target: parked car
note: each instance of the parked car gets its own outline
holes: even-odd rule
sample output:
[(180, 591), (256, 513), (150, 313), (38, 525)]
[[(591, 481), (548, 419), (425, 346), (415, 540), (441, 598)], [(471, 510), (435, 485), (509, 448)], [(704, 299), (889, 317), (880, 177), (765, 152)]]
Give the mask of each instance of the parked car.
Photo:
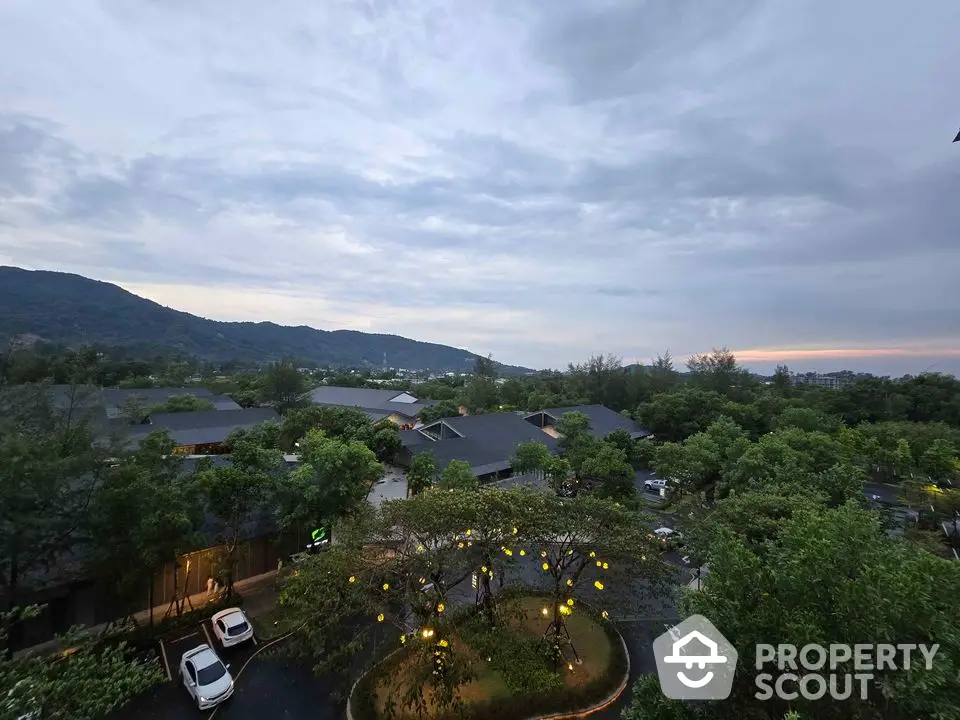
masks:
[(651, 536), (658, 539), (664, 548), (671, 549), (683, 545), (683, 537), (682, 533), (671, 528), (667, 527), (662, 527), (654, 530)]
[(211, 621), (214, 632), (223, 647), (230, 647), (247, 641), (253, 638), (253, 627), (241, 609), (236, 607), (223, 610), (213, 615)]
[(234, 693), (234, 682), (228, 670), (229, 666), (224, 664), (209, 645), (202, 644), (185, 653), (180, 660), (179, 673), (186, 690), (196, 702), (199, 709), (204, 710), (212, 708), (229, 698)]
[(664, 479), (656, 478), (644, 480), (644, 490), (648, 492), (659, 492), (661, 488), (666, 488), (668, 485), (668, 481)]

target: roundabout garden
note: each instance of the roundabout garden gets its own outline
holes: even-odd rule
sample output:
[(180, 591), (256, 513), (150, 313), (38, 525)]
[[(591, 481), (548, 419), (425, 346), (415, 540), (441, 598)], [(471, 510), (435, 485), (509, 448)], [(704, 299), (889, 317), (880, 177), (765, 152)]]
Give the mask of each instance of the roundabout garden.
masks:
[(282, 624), (295, 630), (292, 647), (313, 660), (316, 671), (341, 675), (349, 720), (409, 720), (425, 718), (520, 720), (551, 715), (580, 714), (613, 702), (626, 685), (630, 667), (626, 647), (611, 621), (641, 598), (609, 591), (629, 577), (634, 587), (639, 578), (654, 593), (665, 571), (644, 517), (610, 501), (590, 497), (567, 499), (523, 489), (428, 491), (408, 500), (390, 501), (347, 522), (336, 532), (337, 541), (322, 552), (302, 560), (284, 583), (280, 597)]

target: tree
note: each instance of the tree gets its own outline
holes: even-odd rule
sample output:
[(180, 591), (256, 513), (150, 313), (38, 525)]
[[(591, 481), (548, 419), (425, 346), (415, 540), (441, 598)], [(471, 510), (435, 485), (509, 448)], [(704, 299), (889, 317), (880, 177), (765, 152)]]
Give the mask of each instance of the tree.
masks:
[(111, 464), (101, 484), (96, 488), (84, 517), (84, 534), (89, 540), (86, 568), (107, 590), (114, 616), (126, 619), (136, 610), (145, 590), (149, 587), (152, 624), (153, 579), (165, 566), (196, 547), (198, 529), (202, 519), (202, 506), (193, 475), (182, 472), (182, 459), (173, 452), (175, 445), (166, 433), (152, 433), (143, 439), (135, 452)]
[[(74, 630), (61, 639), (63, 645), (77, 649), (63, 659), (57, 656), (29, 655), (13, 659), (0, 659), (0, 718), (42, 717), (56, 720), (93, 719), (106, 717), (136, 695), (164, 681), (164, 677), (157, 663), (141, 664), (129, 659), (129, 648), (123, 643), (97, 646), (90, 637)], [(32, 607), (16, 609), (0, 623), (0, 627), (7, 627), (38, 614), (41, 608)], [(0, 636), (0, 644), (6, 644), (6, 638)]]
[(678, 379), (678, 375), (674, 367), (670, 352), (666, 351), (665, 353), (656, 357), (652, 363), (650, 369), (651, 390), (654, 395), (661, 393), (668, 392), (674, 388)]
[(635, 489), (635, 472), (633, 468), (627, 461), (624, 452), (616, 446), (606, 442), (600, 442), (597, 447), (596, 452), (584, 459), (580, 469), (580, 477), (595, 484), (598, 496), (620, 500), (627, 500), (633, 497)]
[(915, 464), (912, 451), (909, 442), (904, 438), (900, 438), (897, 442), (893, 456), (893, 467), (895, 476), (901, 480), (906, 479), (912, 475)]
[(687, 364), (688, 369), (691, 373), (694, 384), (708, 391), (714, 391), (732, 398), (741, 398), (750, 387), (752, 383), (749, 372), (743, 368), (739, 366), (733, 353), (729, 349), (725, 348), (713, 349), (710, 354), (704, 353), (691, 356)]
[(631, 438), (629, 432), (624, 429), (617, 429), (607, 434), (604, 441), (620, 449), (624, 454), (628, 462), (635, 468), (639, 467), (639, 460), (636, 448), (638, 441)]
[(496, 368), (491, 358), (478, 356), (475, 365), (473, 375), (463, 390), (463, 403), (471, 413), (479, 413), (486, 412), (496, 409), (499, 404), (499, 394), (496, 382)]
[(922, 454), (919, 464), (921, 471), (935, 481), (945, 480), (953, 476), (957, 460), (957, 452), (955, 446), (947, 440), (941, 439), (936, 439), (931, 444)]
[(431, 452), (425, 452), (414, 455), (410, 469), (407, 474), (407, 492), (408, 496), (415, 496), (432, 486), (436, 480), (437, 474), (436, 464), (434, 456)]
[(546, 468), (547, 464), (552, 456), (545, 443), (534, 441), (526, 441), (518, 444), (514, 454), (510, 461), (513, 472), (519, 475), (542, 473)]
[(447, 400), (442, 400), (435, 405), (423, 408), (419, 414), (420, 419), (424, 424), (428, 424), (443, 418), (454, 417), (458, 417), (460, 413), (458, 406), (451, 398)]
[(807, 407), (791, 407), (786, 409), (773, 419), (772, 424), (773, 429), (795, 428), (810, 432), (817, 431), (833, 433), (839, 429), (839, 420), (830, 417), (816, 409)]
[(381, 463), (394, 463), (403, 446), (397, 426), (388, 421), (382, 421), (374, 426), (374, 433), (368, 445)]
[(438, 489), (451, 490), (477, 490), (479, 485), (478, 481), (467, 462), (460, 460), (451, 460), (446, 466), (440, 474), (437, 484)]
[(238, 466), (222, 467), (202, 466), (198, 471), (198, 482), (209, 510), (222, 526), (218, 537), (226, 547), (224, 592), (227, 598), (232, 595), (237, 562), (237, 552), (244, 527), (264, 505), (271, 489), (270, 479), (267, 475)]
[(520, 507), (522, 514), (516, 523), (520, 529), (518, 543), (525, 541), (537, 550), (552, 598), (546, 613), (552, 618), (547, 634), (550, 639), (550, 650), (556, 664), (563, 662), (568, 650), (574, 653), (565, 632), (565, 618), (577, 610), (575, 595), (586, 593), (601, 611), (617, 613), (614, 600), (602, 592), (611, 583), (633, 583), (639, 599), (643, 593), (637, 585), (638, 580), (649, 592), (664, 576), (665, 570), (653, 545), (645, 518), (608, 499), (590, 496), (562, 499), (548, 493), (529, 497)]
[(363, 443), (356, 441), (347, 442), (326, 436), (321, 430), (314, 429), (309, 431), (300, 444), (301, 464), (280, 482), (277, 495), (279, 523), (282, 529), (322, 525), (329, 527), (349, 515), (364, 504), (373, 486), (383, 473), (383, 468), (372, 451)]
[[(0, 614), (17, 605), (24, 580), (43, 568), (49, 568), (80, 539), (85, 509), (108, 469), (107, 461), (111, 446), (95, 436), (90, 421), (93, 400), (83, 389), (70, 387), (54, 402), (50, 401), (51, 390), (46, 384), (0, 388), (0, 594), (3, 598)], [(20, 625), (12, 631), (10, 641), (17, 643)]]
[[(868, 699), (862, 701), (855, 692), (849, 700), (808, 702), (801, 697), (789, 704), (805, 716), (821, 718), (872, 717), (955, 717), (960, 665), (960, 633), (955, 622), (955, 598), (960, 591), (960, 566), (885, 537), (877, 516), (850, 503), (835, 509), (799, 511), (783, 522), (776, 539), (759, 550), (733, 534), (722, 535), (711, 549), (710, 569), (700, 592), (689, 594), (682, 603), (684, 614), (704, 614), (738, 648), (753, 648), (759, 643), (836, 644), (907, 642), (940, 645), (932, 669), (915, 672), (892, 671), (878, 666)], [(756, 701), (755, 666), (748, 662), (738, 669), (731, 697), (716, 708), (721, 717), (779, 718), (788, 708), (786, 702), (775, 698), (766, 702)], [(930, 592), (930, 578), (936, 578), (936, 592)], [(835, 672), (853, 672), (844, 667)]]
[(287, 359), (269, 365), (262, 375), (261, 384), (261, 391), (264, 401), (273, 406), (277, 411), (282, 413), (303, 403), (307, 388), (304, 376), (299, 370), (293, 359)]
[(192, 394), (182, 394), (169, 397), (166, 402), (154, 406), (150, 409), (149, 413), (171, 413), (213, 411), (215, 408), (214, 404), (207, 399), (198, 397)]
[(550, 455), (546, 460), (542, 468), (542, 471), (548, 482), (552, 490), (559, 495), (566, 495), (567, 486), (571, 471), (570, 463), (564, 458), (554, 455)]
[(562, 436), (560, 440), (560, 446), (566, 448), (573, 444), (579, 439), (590, 432), (591, 426), (589, 417), (585, 413), (575, 411), (563, 413), (557, 421), (555, 426), (556, 432)]
[(680, 441), (691, 435), (704, 429), (724, 413), (725, 400), (722, 394), (693, 387), (683, 387), (675, 391), (654, 395), (649, 402), (641, 404), (636, 411), (637, 420), (646, 428), (655, 434), (658, 439), (668, 441)]
[(791, 393), (792, 385), (792, 381), (789, 369), (786, 365), (778, 365), (775, 370), (772, 382), (772, 388), (775, 393), (782, 397), (788, 397)]

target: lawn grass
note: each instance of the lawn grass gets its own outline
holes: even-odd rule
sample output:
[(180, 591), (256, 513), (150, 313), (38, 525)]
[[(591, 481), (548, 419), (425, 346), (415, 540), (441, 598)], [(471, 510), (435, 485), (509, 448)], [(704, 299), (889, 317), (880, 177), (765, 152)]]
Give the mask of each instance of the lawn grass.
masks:
[[(523, 687), (529, 692), (542, 692), (551, 688), (581, 688), (603, 677), (609, 670), (613, 655), (611, 641), (603, 628), (584, 611), (578, 613), (576, 606), (572, 615), (566, 617), (566, 624), (579, 659), (579, 663), (569, 647), (564, 650), (564, 661), (556, 674), (547, 653), (548, 641), (541, 641), (550, 621), (550, 613), (545, 617), (541, 610), (550, 605), (549, 599), (530, 596), (503, 600), (500, 607), (502, 626), (491, 631), (480, 617), (471, 618), (448, 635), (450, 646), (460, 660), (467, 663), (474, 678), (457, 689), (458, 699), (466, 705), (509, 699), (523, 694)], [(383, 717), (389, 700), (395, 703), (395, 720), (409, 720), (420, 717), (414, 709), (403, 707), (403, 698), (411, 687), (423, 684), (423, 656), (412, 652), (389, 671), (389, 677), (377, 680), (374, 691), (374, 706), (379, 717)], [(429, 692), (425, 689), (426, 717), (438, 714)]]

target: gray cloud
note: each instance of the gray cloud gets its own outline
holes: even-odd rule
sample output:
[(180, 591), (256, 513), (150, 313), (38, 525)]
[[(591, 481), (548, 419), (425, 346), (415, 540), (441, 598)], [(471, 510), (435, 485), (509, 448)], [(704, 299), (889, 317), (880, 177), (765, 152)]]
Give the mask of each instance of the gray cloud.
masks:
[[(310, 7), (284, 0), (268, 11), (251, 0), (146, 4), (92, 3), (57, 21), (19, 0), (0, 13), (0, 261), (76, 271), (142, 288), (160, 301), (202, 314), (392, 332), (461, 345), (517, 363), (559, 366), (605, 349), (641, 361), (669, 347), (679, 355), (708, 348), (883, 347), (908, 343), (943, 349), (956, 346), (960, 301), (954, 278), (960, 268), (960, 160), (950, 143), (960, 109), (950, 74), (959, 61), (952, 0), (931, 0), (919, 10), (854, 1), (840, 7), (818, 0), (784, 6), (750, 0), (623, 0), (505, 3), (453, 7), (439, 0), (355, 2)], [(27, 61), (46, 47), (46, 60)]]

